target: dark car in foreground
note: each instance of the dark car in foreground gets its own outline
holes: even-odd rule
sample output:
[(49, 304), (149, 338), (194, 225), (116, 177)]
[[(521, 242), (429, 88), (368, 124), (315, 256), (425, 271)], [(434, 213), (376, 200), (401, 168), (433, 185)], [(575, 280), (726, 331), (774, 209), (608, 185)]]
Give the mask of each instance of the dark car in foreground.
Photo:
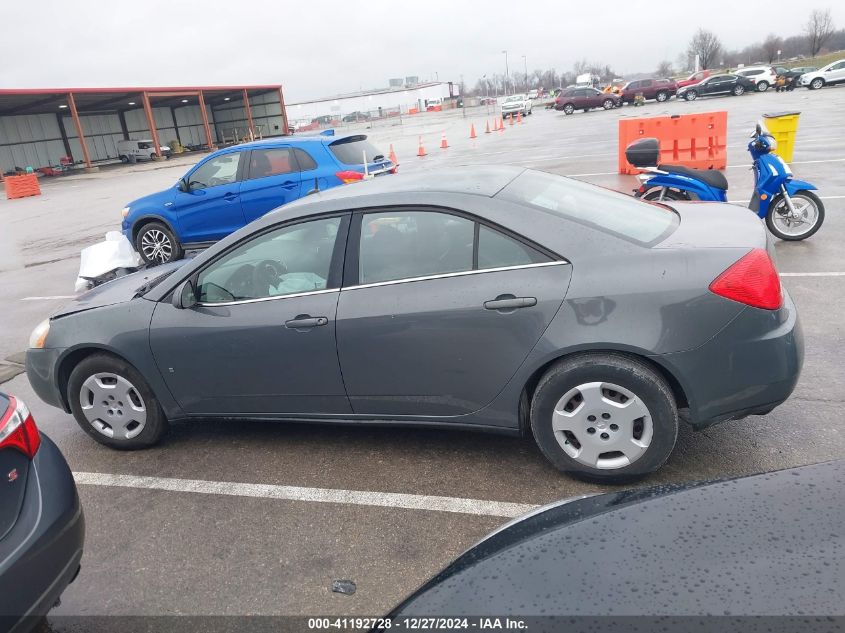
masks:
[(28, 630), (51, 609), (79, 571), (84, 541), (84, 519), (73, 478), (65, 460), (53, 442), (40, 433), (31, 414), (23, 402), (0, 392), (0, 632), (22, 632)]
[(398, 630), (407, 618), (455, 617), (528, 616), (528, 630), (559, 631), (743, 631), (838, 631), (843, 607), (842, 579), (845, 575), (845, 548), (841, 535), (845, 517), (845, 461), (836, 461), (705, 484), (684, 484), (615, 492), (547, 506), (501, 527), (458, 558), (387, 615)]
[(757, 88), (755, 81), (750, 78), (732, 74), (717, 74), (707, 77), (698, 83), (682, 87), (677, 90), (677, 97), (690, 101), (702, 96), (729, 95), (739, 96), (747, 92), (754, 92)]
[(677, 85), (672, 79), (642, 79), (629, 82), (621, 89), (621, 97), (624, 103), (632, 103), (637, 95), (641, 94), (645, 100), (655, 100), (659, 102), (665, 102), (674, 95), (677, 89)]
[(533, 434), (546, 457), (560, 470), (596, 479), (634, 478), (659, 468), (672, 452), (681, 418), (699, 429), (722, 420), (769, 412), (791, 394), (803, 361), (803, 343), (795, 306), (781, 284), (770, 255), (765, 228), (754, 215), (729, 204), (672, 202), (672, 206), (650, 203), (576, 180), (515, 166), (457, 168), (377, 179), (307, 197), (245, 227), (190, 261), (123, 277), (88, 292), (36, 328), (27, 357), (28, 378), (40, 398), (73, 414), (82, 428), (100, 443), (119, 448), (140, 448), (158, 442), (170, 420), (224, 418), (430, 426)]
[(575, 110), (583, 110), (585, 113), (591, 109), (600, 107), (606, 110), (618, 107), (622, 104), (622, 100), (620, 96), (612, 93), (606, 93), (591, 87), (581, 87), (577, 88), (569, 88), (564, 90), (556, 97), (554, 106), (555, 110), (562, 111), (568, 115), (572, 114)]

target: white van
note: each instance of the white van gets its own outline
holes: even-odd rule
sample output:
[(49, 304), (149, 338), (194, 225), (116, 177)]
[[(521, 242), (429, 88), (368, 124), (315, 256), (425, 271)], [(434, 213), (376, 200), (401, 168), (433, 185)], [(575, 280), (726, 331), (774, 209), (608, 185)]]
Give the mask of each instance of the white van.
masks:
[[(132, 139), (130, 140), (122, 140), (118, 141), (117, 146), (118, 156), (123, 163), (130, 162), (130, 156), (134, 156), (136, 160), (152, 160), (156, 154), (153, 141), (148, 139)], [(168, 157), (172, 154), (170, 146), (159, 146), (163, 156)]]

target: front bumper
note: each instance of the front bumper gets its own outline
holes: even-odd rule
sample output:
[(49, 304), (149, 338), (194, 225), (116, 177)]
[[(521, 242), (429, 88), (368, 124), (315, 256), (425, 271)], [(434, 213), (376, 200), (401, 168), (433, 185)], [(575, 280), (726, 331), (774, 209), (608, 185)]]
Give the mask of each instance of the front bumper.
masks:
[(784, 304), (780, 310), (772, 311), (747, 307), (715, 337), (697, 349), (654, 357), (654, 360), (665, 366), (680, 382), (689, 402), (689, 423), (698, 429), (723, 421), (768, 413), (791, 395), (799, 378), (804, 356), (804, 338), (796, 308), (791, 298), (784, 288)]
[(58, 375), (59, 361), (64, 349), (28, 349), (26, 355), (26, 374), (31, 386), (40, 399), (46, 403), (64, 410), (70, 414), (70, 410), (58, 386)]
[(46, 614), (77, 575), (83, 551), (85, 527), (84, 516), (70, 469), (56, 446), (49, 438), (42, 434), (42, 442), (27, 476), (24, 503), (17, 523), (0, 543), (0, 631), (27, 631), (35, 619)]

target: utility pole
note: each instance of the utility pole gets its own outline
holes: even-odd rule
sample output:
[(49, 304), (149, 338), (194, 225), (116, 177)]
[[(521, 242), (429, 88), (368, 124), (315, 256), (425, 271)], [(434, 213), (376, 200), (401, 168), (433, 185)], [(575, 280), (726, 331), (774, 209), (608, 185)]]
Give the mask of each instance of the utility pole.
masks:
[(522, 55), (522, 56), (524, 63), (525, 86), (526, 93), (529, 90), (528, 81), (527, 64), (527, 60), (526, 55)]
[(505, 58), (506, 75), (505, 76), (505, 84), (504, 88), (505, 90), (505, 94), (507, 94), (508, 90), (509, 76), (508, 63), (508, 59), (507, 50), (503, 50), (502, 53), (504, 54)]

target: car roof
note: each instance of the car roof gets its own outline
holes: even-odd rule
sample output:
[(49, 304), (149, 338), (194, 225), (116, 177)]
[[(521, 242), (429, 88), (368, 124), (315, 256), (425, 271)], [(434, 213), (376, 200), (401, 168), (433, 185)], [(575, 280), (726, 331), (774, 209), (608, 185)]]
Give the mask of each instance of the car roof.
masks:
[(235, 151), (240, 151), (246, 149), (253, 149), (265, 147), (274, 147), (281, 143), (288, 144), (309, 144), (318, 143), (329, 144), (336, 141), (352, 137), (366, 137), (366, 135), (358, 134), (325, 135), (320, 134), (312, 135), (293, 135), (281, 136), (238, 144), (219, 150), (220, 152)]

